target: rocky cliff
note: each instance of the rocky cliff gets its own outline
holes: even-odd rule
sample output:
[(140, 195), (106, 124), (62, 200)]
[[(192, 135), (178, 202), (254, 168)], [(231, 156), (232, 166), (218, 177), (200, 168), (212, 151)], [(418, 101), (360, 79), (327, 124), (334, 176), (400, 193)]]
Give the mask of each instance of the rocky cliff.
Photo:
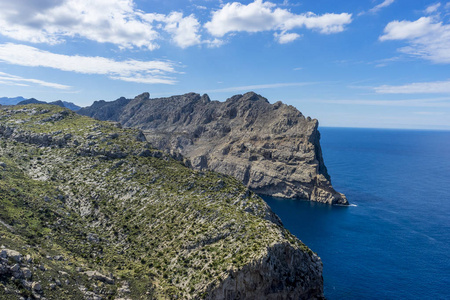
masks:
[(199, 170), (210, 170), (234, 176), (256, 193), (278, 197), (306, 199), (331, 204), (348, 204), (345, 196), (334, 190), (325, 166), (319, 141), (318, 120), (306, 118), (294, 107), (279, 102), (272, 104), (260, 95), (251, 92), (243, 95), (236, 95), (223, 102), (211, 101), (208, 96), (193, 93), (165, 98), (150, 99), (147, 92), (131, 100), (122, 98), (112, 102), (97, 101), (90, 107), (82, 109), (78, 113), (99, 119), (117, 121), (127, 127), (135, 127), (143, 130), (148, 141), (157, 148), (173, 154), (179, 153), (190, 160), (192, 167)]
[(154, 149), (146, 142), (142, 132), (136, 129), (123, 129), (119, 123), (104, 122), (81, 116), (58, 106), (32, 104), (24, 106), (1, 106), (0, 112), (0, 299), (247, 299), (323, 299), (322, 264), (318, 256), (285, 229), (280, 221), (263, 200), (233, 177), (209, 171), (193, 170), (164, 152)]

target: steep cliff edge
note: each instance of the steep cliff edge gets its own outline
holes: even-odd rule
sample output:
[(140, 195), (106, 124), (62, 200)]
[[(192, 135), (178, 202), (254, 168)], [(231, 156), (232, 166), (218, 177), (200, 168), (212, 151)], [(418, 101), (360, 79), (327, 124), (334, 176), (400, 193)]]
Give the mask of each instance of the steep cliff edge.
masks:
[(288, 231), (263, 200), (233, 177), (209, 171), (201, 171), (188, 168), (162, 151), (150, 147), (140, 130), (121, 128), (120, 124), (100, 121), (81, 116), (57, 106), (32, 104), (24, 106), (1, 106), (0, 112), (0, 299), (132, 299), (323, 299), (322, 263), (319, 257)]
[(332, 204), (348, 204), (345, 196), (333, 189), (328, 172), (323, 161), (317, 120), (304, 117), (296, 108), (279, 102), (272, 104), (260, 95), (251, 92), (243, 95), (236, 95), (223, 102), (211, 101), (208, 96), (193, 93), (165, 98), (150, 99), (147, 92), (131, 100), (119, 99), (112, 102), (95, 102), (91, 107), (82, 109), (78, 113), (99, 119), (117, 121), (128, 127), (135, 127), (143, 130), (148, 141), (157, 148), (174, 154), (179, 153), (190, 160), (192, 167), (201, 170), (207, 169), (234, 176), (258, 194), (289, 198), (298, 198)]

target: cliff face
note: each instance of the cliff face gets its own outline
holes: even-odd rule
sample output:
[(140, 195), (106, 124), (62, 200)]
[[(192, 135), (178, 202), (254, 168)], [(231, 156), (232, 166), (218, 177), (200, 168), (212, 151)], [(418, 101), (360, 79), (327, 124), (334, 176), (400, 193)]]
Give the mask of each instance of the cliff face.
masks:
[(318, 256), (285, 229), (280, 221), (263, 200), (233, 177), (209, 171), (192, 170), (162, 151), (153, 148), (146, 142), (142, 132), (136, 129), (122, 129), (120, 124), (100, 121), (78, 115), (66, 109), (50, 105), (0, 106), (0, 299), (30, 298), (35, 299), (177, 299), (323, 299), (322, 264)]
[(143, 130), (148, 141), (157, 148), (174, 154), (179, 153), (190, 160), (192, 167), (199, 170), (207, 169), (234, 176), (255, 192), (260, 194), (288, 198), (298, 198), (333, 204), (348, 204), (344, 195), (335, 191), (331, 184), (329, 175), (323, 161), (317, 120), (306, 118), (295, 108), (279, 102), (271, 105), (265, 98), (251, 92), (244, 95), (237, 95), (230, 98), (225, 102), (211, 101), (207, 95), (201, 96), (193, 93), (167, 98), (150, 99), (147, 92), (124, 104), (124, 100), (96, 103), (90, 108), (83, 109), (79, 113), (100, 119), (117, 121), (128, 127), (136, 127)]
[[(212, 288), (205, 299), (227, 300), (262, 299), (272, 300), (285, 299), (324, 299), (321, 294), (323, 291), (310, 288), (305, 289), (298, 286), (297, 282), (316, 280), (319, 279), (323, 269), (318, 266), (317, 258), (306, 255), (301, 251), (293, 249), (288, 245), (283, 243), (273, 245), (267, 249), (267, 254), (262, 258), (236, 272), (232, 272), (219, 286)], [(320, 280), (313, 283), (317, 287), (321, 286)], [(315, 274), (312, 278), (306, 279), (307, 274)], [(310, 268), (311, 265), (316, 266), (315, 270)]]

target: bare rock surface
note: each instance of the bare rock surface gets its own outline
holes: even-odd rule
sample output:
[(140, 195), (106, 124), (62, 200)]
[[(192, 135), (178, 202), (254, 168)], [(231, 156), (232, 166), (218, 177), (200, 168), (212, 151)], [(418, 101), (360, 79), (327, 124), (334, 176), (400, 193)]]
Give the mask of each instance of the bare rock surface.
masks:
[(179, 153), (190, 160), (190, 164), (193, 168), (201, 170), (207, 169), (236, 177), (256, 193), (275, 197), (304, 199), (332, 204), (348, 204), (345, 195), (334, 190), (322, 156), (317, 120), (306, 117), (294, 107), (278, 102), (272, 104), (265, 98), (252, 92), (241, 95), (236, 95), (223, 102), (213, 101), (207, 96), (193, 93), (165, 98), (150, 99), (149, 94), (144, 93), (131, 100), (121, 98), (113, 102), (97, 101), (91, 107), (82, 109), (78, 113), (99, 119), (119, 122), (128, 127), (136, 127), (143, 130), (147, 139), (152, 145), (173, 155)]
[(322, 265), (319, 258), (315, 255), (310, 256), (298, 249), (294, 249), (287, 244), (279, 243), (268, 248), (266, 256), (241, 269), (231, 273), (218, 287), (213, 288), (206, 299), (226, 300), (235, 299), (265, 299), (269, 300), (286, 299), (323, 299), (323, 291), (321, 287), (322, 281), (320, 274), (322, 273)]

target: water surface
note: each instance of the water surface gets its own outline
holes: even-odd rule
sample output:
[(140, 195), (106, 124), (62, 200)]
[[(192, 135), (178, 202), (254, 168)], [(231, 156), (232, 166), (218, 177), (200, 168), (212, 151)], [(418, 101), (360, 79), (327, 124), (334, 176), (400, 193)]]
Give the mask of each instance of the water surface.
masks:
[(333, 185), (338, 191), (343, 192), (354, 207), (337, 207), (295, 200), (283, 200), (267, 197), (265, 199), (282, 220), (285, 226), (321, 257), (324, 265), (325, 296), (329, 299), (450, 299), (450, 132), (330, 128), (321, 128), (321, 142), (325, 163), (331, 176)]

